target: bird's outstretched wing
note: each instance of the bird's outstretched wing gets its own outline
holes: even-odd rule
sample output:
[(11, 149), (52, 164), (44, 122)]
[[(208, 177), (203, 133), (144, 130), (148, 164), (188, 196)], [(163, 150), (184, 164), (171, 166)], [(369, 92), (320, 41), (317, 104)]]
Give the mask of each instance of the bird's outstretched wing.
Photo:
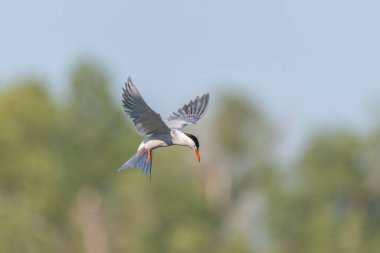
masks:
[(174, 129), (178, 129), (180, 130), (189, 125), (194, 125), (203, 116), (206, 111), (208, 105), (209, 99), (209, 94), (207, 93), (201, 97), (197, 96), (195, 100), (190, 102), (182, 107), (183, 108), (178, 109), (178, 111), (173, 113), (167, 120), (166, 123), (170, 128)]
[(170, 131), (167, 125), (162, 120), (160, 115), (151, 109), (146, 103), (133, 83), (133, 82), (130, 76), (128, 80), (123, 89), (123, 98), (122, 102), (123, 104), (124, 110), (133, 122), (136, 129), (139, 134), (144, 136), (154, 134), (162, 133), (166, 133)]

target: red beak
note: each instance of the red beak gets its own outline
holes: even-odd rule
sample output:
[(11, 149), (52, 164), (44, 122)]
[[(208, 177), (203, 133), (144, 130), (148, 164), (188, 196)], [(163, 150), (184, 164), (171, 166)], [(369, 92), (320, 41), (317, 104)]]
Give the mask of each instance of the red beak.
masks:
[(197, 158), (200, 163), (200, 155), (198, 150), (195, 146), (194, 149), (194, 150)]

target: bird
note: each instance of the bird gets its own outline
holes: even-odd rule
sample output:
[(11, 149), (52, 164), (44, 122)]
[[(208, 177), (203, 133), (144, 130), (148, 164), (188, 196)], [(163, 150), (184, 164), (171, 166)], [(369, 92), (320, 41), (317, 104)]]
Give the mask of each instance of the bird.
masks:
[(117, 172), (130, 168), (137, 168), (142, 172), (149, 175), (150, 179), (152, 174), (153, 150), (157, 148), (175, 145), (186, 146), (194, 150), (197, 159), (200, 163), (199, 142), (196, 136), (181, 131), (187, 126), (196, 124), (202, 117), (205, 113), (207, 109), (209, 101), (209, 93), (197, 97), (174, 112), (164, 121), (159, 114), (149, 107), (142, 97), (135, 85), (130, 76), (122, 89), (122, 105), (127, 116), (131, 119), (138, 134), (145, 137), (139, 146), (135, 155), (117, 169)]

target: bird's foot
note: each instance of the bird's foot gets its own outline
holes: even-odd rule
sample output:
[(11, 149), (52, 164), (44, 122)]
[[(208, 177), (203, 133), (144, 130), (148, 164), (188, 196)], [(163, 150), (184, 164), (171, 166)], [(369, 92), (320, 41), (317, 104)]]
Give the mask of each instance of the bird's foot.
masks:
[(149, 164), (151, 161), (151, 151), (149, 148), (148, 150), (147, 153), (148, 151), (147, 163)]

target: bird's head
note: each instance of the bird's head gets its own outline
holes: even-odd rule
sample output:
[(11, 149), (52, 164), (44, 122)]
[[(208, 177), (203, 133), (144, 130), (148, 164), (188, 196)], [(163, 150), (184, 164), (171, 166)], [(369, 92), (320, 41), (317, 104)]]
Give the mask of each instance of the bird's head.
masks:
[(195, 152), (197, 158), (200, 163), (199, 145), (199, 142), (197, 138), (196, 136), (195, 138), (195, 136), (191, 134), (185, 133), (188, 138), (190, 138), (190, 143), (189, 147), (193, 149)]

